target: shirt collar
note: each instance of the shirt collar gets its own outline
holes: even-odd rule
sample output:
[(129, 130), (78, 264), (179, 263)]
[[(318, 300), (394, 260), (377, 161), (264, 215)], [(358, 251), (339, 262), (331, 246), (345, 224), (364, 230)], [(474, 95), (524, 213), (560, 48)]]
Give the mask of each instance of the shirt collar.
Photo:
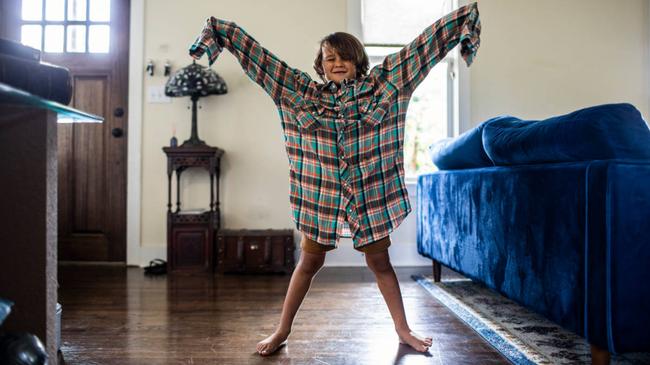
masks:
[(337, 92), (339, 88), (339, 84), (338, 86), (334, 81), (331, 80), (327, 82), (327, 83), (325, 86), (326, 89), (333, 93)]
[(358, 80), (354, 79), (345, 79), (344, 78), (343, 83), (345, 86), (353, 85)]
[[(330, 80), (324, 84), (323, 89), (327, 89), (331, 92), (335, 93), (340, 89), (341, 85), (337, 85), (334, 81)], [(341, 84), (344, 86), (349, 86), (355, 84), (357, 80), (355, 79), (344, 79)]]

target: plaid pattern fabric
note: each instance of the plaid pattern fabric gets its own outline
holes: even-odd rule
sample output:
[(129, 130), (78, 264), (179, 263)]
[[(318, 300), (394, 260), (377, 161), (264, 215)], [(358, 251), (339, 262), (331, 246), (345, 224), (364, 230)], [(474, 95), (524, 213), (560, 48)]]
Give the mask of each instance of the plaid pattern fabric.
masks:
[(428, 27), (409, 44), (396, 53), (387, 56), (382, 64), (371, 69), (368, 75), (355, 80), (346, 80), (339, 85), (332, 82), (323, 84), (312, 80), (308, 74), (289, 66), (263, 47), (235, 23), (210, 17), (200, 35), (190, 49), (190, 55), (197, 60), (206, 52), (211, 66), (225, 47), (235, 56), (248, 76), (265, 90), (274, 101), (280, 113), (290, 167), (290, 201), (296, 228), (309, 238), (321, 244), (335, 246), (347, 222), (356, 249), (389, 235), (412, 210), (404, 181), (403, 148), (406, 110), (412, 93), (432, 68), (457, 44), (461, 44), (461, 55), (469, 67), (480, 44), (480, 24), (477, 4), (473, 3), (449, 13)]

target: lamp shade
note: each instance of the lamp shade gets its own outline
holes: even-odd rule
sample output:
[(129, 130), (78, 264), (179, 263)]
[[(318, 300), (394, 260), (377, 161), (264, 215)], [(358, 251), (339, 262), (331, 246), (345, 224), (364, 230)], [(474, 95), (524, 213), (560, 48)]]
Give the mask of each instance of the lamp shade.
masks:
[(182, 144), (181, 147), (199, 147), (206, 146), (205, 142), (199, 139), (198, 135), (197, 108), (197, 102), (200, 97), (216, 94), (227, 94), (227, 86), (224, 80), (218, 74), (208, 67), (202, 66), (193, 61), (193, 63), (179, 70), (172, 75), (167, 82), (165, 88), (165, 95), (172, 97), (190, 96), (192, 103), (192, 126), (191, 137)]
[(168, 80), (165, 87), (165, 96), (174, 97), (191, 96), (195, 98), (216, 94), (227, 94), (227, 86), (224, 80), (215, 72), (210, 68), (198, 64), (194, 61), (193, 63), (175, 72)]

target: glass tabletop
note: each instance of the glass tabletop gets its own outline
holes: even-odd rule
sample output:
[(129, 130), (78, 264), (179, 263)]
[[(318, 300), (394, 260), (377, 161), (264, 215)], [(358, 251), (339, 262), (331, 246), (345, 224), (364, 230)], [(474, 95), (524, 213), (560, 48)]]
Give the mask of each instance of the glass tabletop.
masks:
[(0, 104), (21, 105), (31, 106), (54, 111), (58, 114), (58, 122), (62, 123), (71, 122), (79, 122), (102, 123), (104, 118), (99, 116), (84, 112), (78, 110), (50, 100), (48, 100), (0, 82)]

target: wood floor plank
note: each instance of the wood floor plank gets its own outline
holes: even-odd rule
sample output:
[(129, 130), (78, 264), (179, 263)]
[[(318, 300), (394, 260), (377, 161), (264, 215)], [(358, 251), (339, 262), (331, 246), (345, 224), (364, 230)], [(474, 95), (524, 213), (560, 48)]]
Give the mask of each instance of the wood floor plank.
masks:
[[(413, 330), (432, 337), (434, 342), (428, 353), (419, 353), (399, 343), (387, 308), (370, 270), (363, 268), (326, 267), (320, 271), (298, 313), (287, 345), (270, 357), (261, 357), (254, 352), (256, 343), (272, 333), (278, 323), (290, 276), (226, 275), (196, 275), (148, 277), (138, 268), (64, 265), (59, 268), (59, 300), (63, 307), (62, 332), (62, 349), (66, 364), (283, 364), (509, 364), (507, 360), (410, 278), (410, 274), (429, 274), (429, 268), (396, 268), (409, 324)], [(443, 279), (457, 274), (443, 270)]]

